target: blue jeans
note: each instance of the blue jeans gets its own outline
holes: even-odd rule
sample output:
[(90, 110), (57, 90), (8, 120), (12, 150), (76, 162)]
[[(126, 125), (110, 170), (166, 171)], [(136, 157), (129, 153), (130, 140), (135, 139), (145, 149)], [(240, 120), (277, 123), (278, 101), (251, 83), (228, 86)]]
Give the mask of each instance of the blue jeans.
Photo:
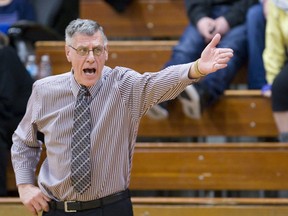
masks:
[(248, 62), (248, 89), (261, 89), (266, 83), (265, 71), (264, 66), (262, 55), (264, 50), (265, 44), (265, 30), (266, 20), (263, 13), (263, 8), (261, 3), (255, 5), (250, 8), (247, 14), (246, 22), (247, 28), (248, 52), (249, 59)]
[[(234, 55), (229, 62), (227, 67), (223, 69), (219, 70), (215, 73), (210, 74), (203, 79), (197, 84), (200, 88), (205, 89), (209, 95), (209, 101), (204, 102), (207, 106), (217, 101), (219, 97), (223, 94), (224, 90), (227, 89), (235, 76), (237, 72), (246, 61), (247, 51), (247, 40), (246, 27), (245, 23), (232, 28), (226, 35), (224, 35), (217, 47), (230, 48), (234, 50)], [(179, 43), (173, 48), (173, 52), (170, 60), (166, 63), (165, 67), (172, 65), (182, 64), (194, 61), (200, 57), (201, 53), (206, 46), (205, 40), (194, 25), (190, 24), (185, 30), (179, 41)], [(225, 11), (229, 10), (229, 6), (218, 6), (213, 8), (213, 13), (212, 17), (215, 18), (222, 15)]]

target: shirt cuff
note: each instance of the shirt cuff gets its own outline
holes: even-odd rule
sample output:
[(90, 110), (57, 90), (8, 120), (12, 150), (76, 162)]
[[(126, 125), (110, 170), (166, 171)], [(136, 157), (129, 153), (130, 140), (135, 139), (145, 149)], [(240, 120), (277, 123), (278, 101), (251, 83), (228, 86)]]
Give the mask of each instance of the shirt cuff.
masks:
[(35, 172), (33, 170), (29, 169), (25, 169), (21, 168), (22, 169), (15, 170), (16, 181), (16, 185), (23, 184), (33, 184), (34, 186), (35, 182)]
[(186, 84), (191, 84), (198, 81), (201, 78), (191, 78), (193, 79), (189, 78), (189, 76), (188, 75), (191, 67), (193, 63), (188, 63), (186, 64), (182, 64), (180, 67), (180, 78), (181, 82), (188, 83)]

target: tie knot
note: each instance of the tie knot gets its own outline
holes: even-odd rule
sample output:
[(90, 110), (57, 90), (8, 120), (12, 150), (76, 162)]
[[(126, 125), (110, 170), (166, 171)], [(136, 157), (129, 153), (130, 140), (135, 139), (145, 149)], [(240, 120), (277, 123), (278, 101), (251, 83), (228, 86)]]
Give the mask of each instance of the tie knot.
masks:
[(90, 94), (88, 88), (84, 86), (81, 86), (80, 91), (79, 89), (78, 97), (82, 98), (84, 96), (89, 96)]

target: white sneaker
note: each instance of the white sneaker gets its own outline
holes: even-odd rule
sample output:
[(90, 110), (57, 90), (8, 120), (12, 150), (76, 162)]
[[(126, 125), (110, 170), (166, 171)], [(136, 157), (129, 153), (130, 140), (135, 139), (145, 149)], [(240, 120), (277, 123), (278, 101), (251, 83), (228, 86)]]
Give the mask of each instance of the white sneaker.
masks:
[(199, 95), (197, 91), (193, 85), (190, 85), (186, 87), (183, 93), (178, 96), (179, 99), (182, 104), (182, 108), (185, 115), (191, 118), (196, 119), (200, 119), (201, 117), (201, 108), (200, 99)]
[(150, 118), (152, 119), (159, 120), (167, 119), (169, 114), (167, 110), (163, 108), (159, 105), (155, 105), (149, 109), (146, 115)]

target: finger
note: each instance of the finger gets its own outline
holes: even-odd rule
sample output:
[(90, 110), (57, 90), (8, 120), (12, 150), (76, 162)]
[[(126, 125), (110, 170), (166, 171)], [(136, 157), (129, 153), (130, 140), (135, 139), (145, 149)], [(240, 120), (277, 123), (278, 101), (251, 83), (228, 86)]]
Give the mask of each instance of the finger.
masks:
[(27, 206), (26, 206), (28, 210), (32, 213), (33, 216), (37, 216), (38, 214), (36, 209), (31, 205)]
[(228, 53), (232, 53), (233, 55), (233, 50), (230, 48), (218, 48), (218, 52), (219, 54)]
[(222, 69), (228, 66), (226, 65), (228, 64), (221, 64), (217, 63), (216, 62), (215, 67), (217, 70)]
[(43, 199), (47, 201), (48, 202), (52, 200), (48, 197), (44, 195), (43, 194)]
[(42, 209), (47, 212), (49, 211), (49, 206), (48, 202), (44, 199), (44, 196), (43, 198), (40, 202), (41, 208)]
[(227, 53), (225, 53), (219, 54), (217, 58), (217, 63), (220, 59), (220, 61), (224, 61), (222, 60), (227, 61), (228, 61), (233, 57), (233, 53), (229, 52)]
[(41, 204), (37, 202), (35, 202), (34, 201), (33, 206), (36, 211), (37, 212), (41, 212), (42, 210)]
[(217, 61), (218, 64), (224, 64), (228, 63), (228, 61), (232, 58), (230, 57), (222, 57), (224, 58), (219, 58)]
[(218, 32), (212, 39), (211, 42), (206, 46), (210, 48), (215, 48), (218, 44), (220, 42), (221, 36)]

